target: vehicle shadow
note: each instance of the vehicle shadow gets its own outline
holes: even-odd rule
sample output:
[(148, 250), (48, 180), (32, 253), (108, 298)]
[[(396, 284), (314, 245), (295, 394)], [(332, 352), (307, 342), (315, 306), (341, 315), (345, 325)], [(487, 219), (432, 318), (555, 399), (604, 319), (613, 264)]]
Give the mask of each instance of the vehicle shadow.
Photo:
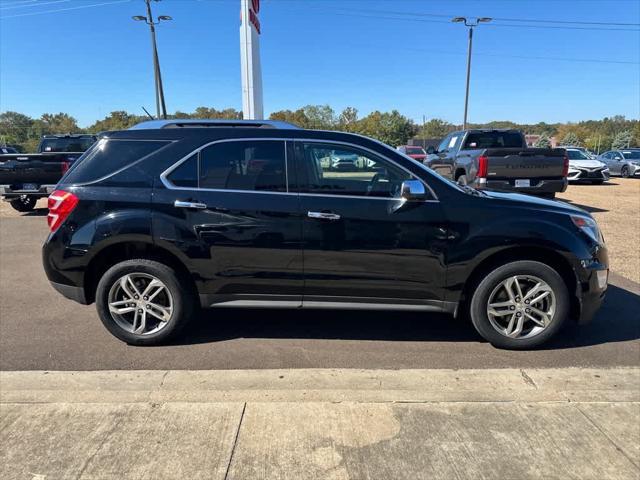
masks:
[[(469, 322), (442, 314), (432, 314), (417, 312), (382, 311), (251, 309), (210, 309), (202, 312), (172, 344), (181, 345), (208, 343), (243, 338), (323, 339), (436, 342), (484, 342)], [(640, 339), (640, 324), (637, 313), (640, 309), (640, 296), (617, 286), (610, 286), (605, 302), (592, 323), (582, 326), (570, 325), (562, 330), (555, 339), (541, 348), (547, 349), (563, 349)]]
[(587, 211), (588, 212), (593, 213), (608, 212), (609, 210), (591, 206), (582, 204), (576, 203), (568, 199), (560, 199), (560, 201), (564, 202), (569, 203), (574, 206), (582, 209)]
[(48, 212), (48, 208), (35, 208), (34, 210), (27, 212), (22, 213), (20, 216), (26, 216), (24, 217), (31, 216), (47, 216)]

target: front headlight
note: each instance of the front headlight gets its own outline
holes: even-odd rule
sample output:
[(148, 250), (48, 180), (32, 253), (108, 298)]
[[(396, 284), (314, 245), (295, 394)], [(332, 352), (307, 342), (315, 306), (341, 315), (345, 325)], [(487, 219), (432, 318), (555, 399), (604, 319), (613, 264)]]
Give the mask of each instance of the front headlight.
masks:
[(596, 222), (593, 218), (585, 216), (571, 215), (571, 219), (576, 227), (577, 227), (585, 233), (592, 239), (597, 243), (602, 242), (602, 237), (599, 230), (598, 226)]

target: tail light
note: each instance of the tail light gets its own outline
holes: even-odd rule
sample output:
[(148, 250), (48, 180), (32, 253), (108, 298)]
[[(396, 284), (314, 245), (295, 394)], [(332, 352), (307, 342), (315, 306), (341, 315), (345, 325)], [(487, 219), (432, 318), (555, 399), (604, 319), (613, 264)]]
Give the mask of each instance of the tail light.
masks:
[(568, 175), (569, 167), (569, 159), (567, 154), (565, 153), (564, 157), (563, 170), (562, 176), (565, 177)]
[(49, 212), (47, 217), (47, 221), (51, 232), (54, 232), (66, 219), (76, 206), (79, 200), (77, 196), (72, 193), (61, 190), (55, 190), (48, 198), (48, 206)]
[(63, 161), (61, 164), (61, 172), (63, 176), (69, 169), (70, 167), (70, 162), (66, 161)]
[(484, 155), (482, 155), (478, 157), (478, 170), (476, 176), (476, 177), (481, 178), (486, 178), (488, 174), (488, 157)]

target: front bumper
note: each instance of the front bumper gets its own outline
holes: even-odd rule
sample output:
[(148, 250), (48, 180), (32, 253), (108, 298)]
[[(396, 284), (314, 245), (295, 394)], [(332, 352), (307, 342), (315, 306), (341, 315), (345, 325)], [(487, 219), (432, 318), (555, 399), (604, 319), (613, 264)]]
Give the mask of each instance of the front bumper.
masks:
[(475, 188), (500, 191), (524, 193), (536, 195), (537, 194), (546, 194), (563, 192), (567, 189), (568, 181), (566, 178), (558, 179), (530, 179), (531, 186), (527, 187), (515, 187), (515, 179), (501, 180), (481, 179), (475, 179), (471, 186)]
[(25, 190), (17, 188), (15, 189), (10, 185), (0, 185), (0, 195), (8, 199), (12, 197), (16, 197), (24, 195), (28, 195), (41, 197), (48, 196), (55, 190), (56, 185), (41, 185), (38, 189), (34, 190)]
[(597, 250), (592, 258), (580, 260), (578, 265), (574, 267), (577, 277), (578, 282), (576, 292), (579, 302), (579, 307), (578, 324), (585, 324), (591, 321), (595, 314), (602, 304), (606, 294), (609, 270), (608, 267), (608, 254), (605, 245), (597, 246)]
[(568, 173), (568, 178), (569, 182), (598, 181), (608, 181), (610, 177), (609, 169), (605, 168), (589, 169), (585, 168), (581, 168), (571, 167)]
[(72, 300), (84, 305), (88, 304), (85, 294), (84, 288), (75, 286), (58, 283), (54, 282), (50, 282), (51, 286), (57, 291), (65, 297)]

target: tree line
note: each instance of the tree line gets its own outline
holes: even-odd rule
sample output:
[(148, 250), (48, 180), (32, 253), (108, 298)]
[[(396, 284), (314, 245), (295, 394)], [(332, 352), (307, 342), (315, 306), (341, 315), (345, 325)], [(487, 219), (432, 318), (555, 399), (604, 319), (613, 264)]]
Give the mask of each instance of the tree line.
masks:
[[(302, 128), (334, 130), (356, 133), (372, 137), (393, 146), (405, 144), (412, 138), (427, 139), (439, 139), (462, 127), (435, 117), (419, 125), (396, 110), (389, 112), (374, 111), (360, 118), (357, 108), (348, 107), (338, 112), (328, 105), (308, 105), (296, 110), (282, 110), (271, 113), (270, 119), (290, 122)], [(509, 121), (494, 121), (486, 123), (469, 124), (469, 128), (511, 128), (520, 130), (527, 134), (541, 135), (537, 146), (549, 146), (551, 137), (555, 137), (561, 144), (581, 146), (597, 151), (640, 145), (640, 121), (627, 119), (620, 115), (596, 120), (589, 120), (580, 122), (521, 124)], [(109, 115), (86, 128), (79, 127), (75, 118), (66, 113), (44, 114), (38, 119), (18, 112), (7, 111), (0, 114), (0, 144), (13, 146), (22, 152), (34, 151), (42, 135), (60, 133), (98, 133), (104, 131), (126, 129), (140, 122), (148, 120), (147, 116), (136, 115), (123, 111), (113, 111)], [(208, 107), (199, 107), (192, 113), (178, 111), (168, 117), (173, 118), (242, 119), (242, 112), (232, 108), (219, 110)]]

